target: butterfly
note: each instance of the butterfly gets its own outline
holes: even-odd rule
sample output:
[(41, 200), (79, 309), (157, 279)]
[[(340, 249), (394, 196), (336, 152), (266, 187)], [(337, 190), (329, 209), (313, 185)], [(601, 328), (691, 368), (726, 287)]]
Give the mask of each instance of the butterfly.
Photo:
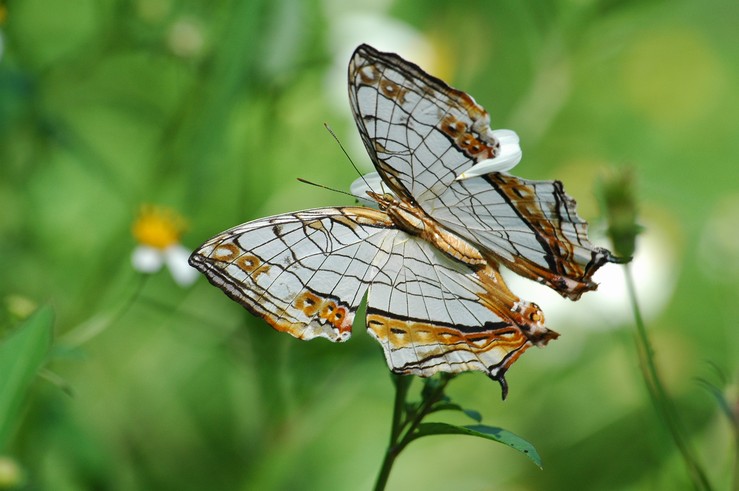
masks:
[(501, 384), (503, 399), (507, 395), (506, 371), (529, 346), (543, 346), (559, 335), (544, 326), (544, 315), (536, 304), (520, 299), (508, 289), (499, 272), (500, 265), (550, 287), (571, 300), (596, 287), (591, 275), (604, 263), (617, 260), (606, 249), (595, 247), (587, 239), (587, 224), (575, 212), (575, 201), (564, 192), (561, 182), (524, 180), (504, 172), (520, 160), (515, 133), (505, 130), (491, 130), (488, 113), (467, 94), (453, 88), (399, 56), (362, 45), (353, 52), (348, 69), (349, 97), (356, 125), (376, 171), (352, 184), (352, 192), (376, 205), (320, 208), (278, 215), (242, 224), (212, 237), (193, 253), (189, 263), (203, 273), (211, 283), (276, 329), (301, 339), (322, 337), (338, 343), (350, 338), (357, 309), (366, 294), (366, 329), (381, 345), (389, 368), (396, 373), (426, 377), (438, 372), (482, 371)]

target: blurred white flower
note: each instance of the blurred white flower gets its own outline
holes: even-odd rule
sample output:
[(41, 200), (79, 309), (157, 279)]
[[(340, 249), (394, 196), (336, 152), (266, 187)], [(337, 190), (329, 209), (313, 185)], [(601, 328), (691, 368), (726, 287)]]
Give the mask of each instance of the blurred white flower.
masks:
[(170, 27), (167, 34), (167, 42), (170, 49), (174, 54), (183, 58), (195, 58), (201, 54), (205, 45), (205, 38), (202, 26), (195, 20), (188, 18), (180, 18), (173, 23)]
[(184, 220), (171, 210), (149, 206), (144, 206), (133, 226), (132, 233), (139, 244), (134, 250), (131, 257), (132, 265), (136, 271), (147, 274), (157, 273), (165, 264), (176, 283), (181, 286), (187, 286), (193, 283), (198, 275), (197, 271), (188, 264), (190, 251), (183, 246), (179, 242), (184, 229)]
[[(605, 265), (594, 274), (593, 279), (599, 285), (597, 291), (585, 293), (579, 301), (575, 302), (565, 299), (549, 288), (506, 271), (503, 272), (506, 281), (513, 292), (528, 300), (535, 301), (542, 309), (546, 317), (546, 326), (566, 334), (574, 328), (587, 332), (632, 325), (634, 321), (622, 265), (610, 263)], [(647, 322), (660, 314), (671, 297), (675, 286), (677, 270), (676, 253), (671, 242), (658, 223), (647, 222), (643, 233), (638, 236), (636, 253), (630, 265), (634, 279), (639, 305), (643, 316)]]
[[(402, 21), (391, 17), (383, 12), (384, 8), (375, 4), (371, 5), (375, 10), (369, 10), (370, 5), (365, 5), (362, 11), (353, 10), (330, 0), (326, 0), (324, 4), (328, 23), (328, 44), (333, 62), (326, 75), (326, 89), (328, 99), (337, 112), (345, 115), (347, 121), (351, 121), (352, 117), (347, 94), (347, 66), (352, 53), (361, 44), (366, 43), (382, 51), (394, 52), (438, 76), (443, 75), (434, 68), (441, 64), (429, 41), (417, 29)], [(345, 134), (350, 139), (347, 145), (351, 150), (351, 154), (367, 156), (357, 131)], [(364, 158), (358, 160), (360, 168), (371, 169), (370, 159)]]
[(718, 281), (731, 283), (739, 280), (739, 232), (739, 193), (722, 197), (708, 214), (704, 229), (700, 236), (698, 253), (701, 266), (700, 271)]

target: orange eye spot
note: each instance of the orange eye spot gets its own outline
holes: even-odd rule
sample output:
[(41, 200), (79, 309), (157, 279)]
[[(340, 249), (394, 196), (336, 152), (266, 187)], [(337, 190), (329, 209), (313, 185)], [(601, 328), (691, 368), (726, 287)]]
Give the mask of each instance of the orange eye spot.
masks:
[(358, 72), (363, 83), (373, 85), (376, 83), (379, 78), (379, 71), (375, 67), (369, 66), (365, 67)]

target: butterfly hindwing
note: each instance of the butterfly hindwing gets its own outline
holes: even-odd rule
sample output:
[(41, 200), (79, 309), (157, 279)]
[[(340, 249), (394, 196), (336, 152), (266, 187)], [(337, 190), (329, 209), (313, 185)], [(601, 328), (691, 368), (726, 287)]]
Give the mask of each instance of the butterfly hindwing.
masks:
[(605, 263), (615, 260), (607, 250), (592, 245), (587, 238), (587, 224), (576, 212), (574, 200), (566, 194), (560, 181), (535, 181), (523, 179), (503, 173), (491, 174), (455, 182), (437, 198), (421, 203), (431, 216), (446, 228), (478, 244), (493, 255), (494, 259), (518, 274), (551, 287), (564, 296), (576, 300), (585, 291), (593, 290), (598, 286), (590, 280), (594, 272)]
[(532, 344), (542, 344), (558, 336), (538, 323), (535, 327), (536, 333), (525, 333), (514, 319), (513, 302), (503, 308), (498, 308), (497, 288), (486, 285), (486, 278), (472, 268), (447, 256), (427, 242), (413, 237), (392, 242), (388, 260), (370, 285), (367, 302), (367, 330), (382, 344), (388, 364), (396, 372), (428, 376), (439, 371), (449, 372), (480, 371), (501, 382), (505, 391), (504, 372)]

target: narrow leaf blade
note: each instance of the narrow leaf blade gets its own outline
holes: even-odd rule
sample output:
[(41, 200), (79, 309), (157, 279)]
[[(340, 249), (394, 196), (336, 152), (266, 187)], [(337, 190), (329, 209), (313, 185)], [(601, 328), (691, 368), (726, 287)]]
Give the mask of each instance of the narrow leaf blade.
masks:
[(0, 450), (6, 446), (12, 430), (17, 423), (16, 418), (22, 403), (27, 388), (43, 364), (51, 344), (53, 314), (50, 307), (42, 307), (33, 314), (10, 336), (0, 343), (0, 390)]
[(507, 430), (501, 428), (484, 425), (473, 425), (459, 426), (438, 422), (420, 424), (414, 436), (414, 439), (425, 436), (449, 434), (453, 434), (474, 436), (491, 440), (504, 444), (522, 453), (526, 456), (540, 468), (543, 468), (541, 458), (533, 445), (517, 435)]

